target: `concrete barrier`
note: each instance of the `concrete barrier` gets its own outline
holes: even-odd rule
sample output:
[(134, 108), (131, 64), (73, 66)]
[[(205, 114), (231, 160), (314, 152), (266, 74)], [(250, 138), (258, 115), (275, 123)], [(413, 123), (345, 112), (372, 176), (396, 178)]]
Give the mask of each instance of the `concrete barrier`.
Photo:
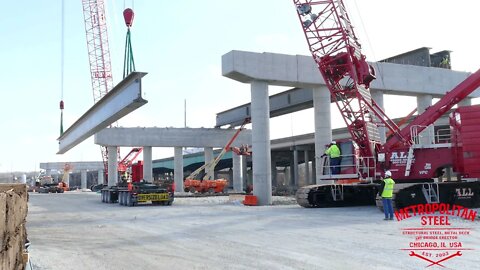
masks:
[(0, 269), (5, 270), (23, 270), (27, 262), (24, 259), (24, 252), (25, 242), (27, 238), (26, 227), (26, 219), (28, 210), (27, 199), (28, 195), (26, 185), (24, 184), (0, 184)]

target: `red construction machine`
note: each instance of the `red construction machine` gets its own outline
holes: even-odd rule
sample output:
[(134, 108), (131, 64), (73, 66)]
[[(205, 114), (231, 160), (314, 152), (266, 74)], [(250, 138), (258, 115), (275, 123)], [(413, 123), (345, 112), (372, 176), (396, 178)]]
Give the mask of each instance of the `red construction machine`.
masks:
[[(213, 179), (213, 174), (215, 167), (221, 159), (228, 151), (232, 151), (238, 155), (251, 155), (250, 148), (244, 145), (240, 147), (231, 147), (231, 146), (240, 133), (244, 128), (246, 124), (250, 123), (250, 118), (247, 118), (242, 124), (240, 128), (236, 131), (234, 135), (228, 142), (216, 158), (206, 163), (190, 174), (184, 181), (184, 191), (194, 193), (196, 192), (203, 193), (207, 192), (211, 194), (224, 192), (228, 182), (226, 179)], [(204, 177), (200, 181), (199, 179), (195, 179), (201, 172), (208, 168), (210, 173), (206, 173)]]
[[(301, 206), (310, 207), (374, 204), (378, 189), (378, 185), (384, 172), (389, 169), (397, 184), (394, 199), (397, 208), (420, 203), (445, 203), (456, 204), (468, 207), (480, 207), (480, 201), (480, 159), (480, 106), (457, 107), (450, 115), (450, 140), (422, 139), (423, 131), (480, 86), (480, 69), (450, 91), (434, 105), (428, 108), (403, 128), (399, 128), (372, 99), (369, 88), (370, 84), (375, 78), (375, 70), (366, 61), (366, 56), (361, 53), (361, 45), (355, 33), (342, 0), (310, 1), (293, 0), (299, 18), (314, 60), (346, 124), (352, 139), (341, 144), (342, 153), (341, 172), (335, 176), (327, 173), (321, 179), (334, 180), (332, 184), (314, 185), (300, 188), (296, 195), (297, 201)], [(378, 126), (385, 126), (392, 134), (385, 143), (381, 143)], [(452, 170), (458, 176), (454, 181), (439, 181), (443, 173)], [(327, 166), (329, 158), (323, 158), (322, 163)]]
[[(130, 150), (130, 152), (118, 163), (118, 167), (117, 171), (120, 176), (125, 176), (125, 174), (130, 168), (130, 175), (134, 181), (140, 181), (143, 177), (143, 167), (141, 162), (136, 164), (138, 165), (132, 167), (133, 163), (143, 150), (143, 148), (139, 147), (135, 147)], [(138, 167), (141, 166), (142, 171), (138, 172), (137, 166)]]

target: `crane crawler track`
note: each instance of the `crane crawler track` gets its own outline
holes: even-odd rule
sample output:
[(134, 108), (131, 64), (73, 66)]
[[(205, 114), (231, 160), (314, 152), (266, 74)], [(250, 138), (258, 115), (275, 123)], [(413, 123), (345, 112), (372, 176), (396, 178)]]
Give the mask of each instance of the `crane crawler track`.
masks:
[[(343, 185), (321, 184), (319, 185), (313, 185), (302, 187), (298, 189), (295, 196), (298, 204), (303, 207), (308, 208), (333, 207), (368, 205), (375, 205), (375, 198), (378, 191), (378, 184), (355, 184)], [(342, 190), (342, 196), (338, 193), (334, 196), (336, 188)]]
[[(432, 199), (427, 199), (426, 195), (426, 191), (424, 191), (425, 183), (397, 184), (395, 190), (394, 189), (393, 205), (395, 209), (399, 209), (413, 205), (431, 203), (442, 203), (462, 206), (468, 208), (476, 208), (480, 207), (480, 182), (476, 181), (464, 182), (451, 181), (453, 182), (444, 182), (438, 183), (438, 195), (436, 192)], [(377, 196), (376, 205), (379, 210), (383, 211), (383, 207), (381, 198)]]

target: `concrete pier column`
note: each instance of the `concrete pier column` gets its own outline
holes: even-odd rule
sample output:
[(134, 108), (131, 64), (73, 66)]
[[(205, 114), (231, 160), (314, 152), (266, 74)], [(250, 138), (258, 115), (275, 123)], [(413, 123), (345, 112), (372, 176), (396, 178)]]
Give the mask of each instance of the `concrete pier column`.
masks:
[[(371, 91), (371, 95), (374, 100), (379, 107), (384, 111), (385, 111), (384, 104), (384, 95), (383, 91), (373, 90)], [(386, 141), (386, 127), (383, 125), (378, 128), (380, 137), (380, 141), (383, 145)], [(382, 123), (381, 119), (375, 119), (375, 122)]]
[(452, 176), (453, 172), (452, 168), (448, 167), (450, 168), (446, 168), (445, 175), (446, 173), (446, 181), (452, 181)]
[(97, 184), (104, 184), (104, 170), (98, 170), (98, 179)]
[[(228, 189), (228, 188), (232, 187), (233, 189), (233, 163), (232, 166), (228, 171), (227, 174), (228, 172), (228, 177), (226, 186), (224, 188), (225, 193)], [(221, 177), (224, 178), (226, 177)]]
[(251, 81), (251, 111), (252, 133), (252, 152), (254, 153), (252, 156), (254, 166), (253, 167), (253, 192), (255, 196), (257, 196), (259, 205), (268, 205), (272, 204), (271, 181), (271, 158), (269, 114), (270, 110), (269, 101), (268, 86), (267, 82), (261, 81)]
[(274, 156), (272, 156), (271, 159), (271, 171), (272, 187), (274, 187), (278, 186), (277, 177), (277, 171), (276, 164), (276, 160)]
[[(204, 154), (205, 164), (206, 164), (213, 160), (213, 148), (211, 147), (205, 147), (204, 150)], [(207, 166), (206, 168), (205, 166), (205, 171), (207, 179), (209, 179), (213, 180), (214, 178), (214, 168)]]
[(242, 179), (242, 187), (241, 191), (244, 191), (246, 188), (248, 181), (249, 178), (248, 171), (247, 157), (245, 156), (240, 156), (241, 162)]
[(233, 179), (233, 186), (234, 192), (242, 192), (244, 184), (243, 183), (243, 179), (242, 160), (242, 156), (237, 155), (233, 153), (232, 155)]
[(70, 186), (70, 180), (71, 174), (69, 174), (71, 173), (67, 174), (65, 181), (65, 182), (69, 188)]
[(323, 181), (318, 178), (322, 175), (321, 156), (325, 150), (325, 145), (329, 144), (332, 140), (331, 121), (331, 117), (330, 102), (331, 104), (330, 92), (326, 86), (321, 86), (313, 89), (314, 118), (315, 124), (315, 133), (314, 137), (315, 143), (315, 164), (316, 184), (325, 183), (326, 185), (328, 181)]
[(183, 192), (184, 190), (183, 177), (184, 179), (183, 170), (183, 158), (182, 147), (175, 147), (174, 150), (174, 174), (175, 192)]
[(464, 99), (458, 103), (458, 107), (471, 106), (472, 104), (472, 99), (468, 97)]
[(309, 184), (316, 184), (315, 174), (316, 170), (316, 164), (314, 160), (312, 163), (312, 174)]
[(284, 167), (284, 184), (289, 187), (292, 187), (293, 185), (293, 183), (292, 166), (293, 162), (291, 158), (288, 165)]
[(86, 191), (87, 187), (87, 170), (81, 170), (81, 187), (82, 191)]
[(118, 164), (117, 159), (118, 161), (118, 156), (117, 147), (115, 146), (109, 146), (107, 147), (108, 155), (108, 186), (115, 186), (118, 182)]
[(293, 187), (297, 188), (298, 186), (299, 181), (298, 180), (299, 176), (298, 169), (298, 151), (294, 146), (293, 151), (293, 160), (292, 173)]
[[(419, 135), (419, 140), (417, 140), (417, 143), (424, 144), (432, 144), (434, 141), (434, 129), (433, 125), (430, 125), (422, 131)], [(432, 105), (432, 99), (433, 99), (432, 95), (421, 95), (417, 96), (417, 113), (420, 114), (424, 112), (428, 107)]]
[(304, 184), (306, 185), (310, 185), (311, 181), (310, 169), (309, 162), (309, 152), (308, 150), (304, 150), (304, 155), (305, 173), (305, 180)]
[(153, 177), (152, 160), (152, 147), (150, 146), (144, 146), (143, 149), (143, 177), (146, 181), (151, 182), (153, 181)]

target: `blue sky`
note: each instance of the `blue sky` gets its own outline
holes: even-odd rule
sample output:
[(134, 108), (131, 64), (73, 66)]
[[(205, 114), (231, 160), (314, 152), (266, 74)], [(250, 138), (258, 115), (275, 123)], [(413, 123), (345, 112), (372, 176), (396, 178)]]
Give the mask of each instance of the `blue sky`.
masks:
[[(264, 0), (222, 1), (218, 0), (186, 1), (138, 0), (133, 2), (135, 17), (132, 33), (132, 42), (137, 71), (149, 72), (142, 82), (148, 104), (118, 122), (120, 126), (131, 127), (184, 127), (184, 100), (187, 99), (187, 126), (192, 127), (214, 127), (216, 113), (250, 101), (250, 86), (221, 77), (221, 56), (232, 50), (308, 55), (308, 49), (291, 0)], [(1, 57), (2, 63), (0, 67), (2, 104), (0, 108), (2, 129), (0, 140), (3, 153), (0, 158), (0, 172), (38, 170), (39, 162), (101, 160), (100, 150), (91, 137), (64, 155), (57, 155), (60, 117), (59, 102), (61, 98), (61, 0), (36, 0), (2, 1), (3, 13), (0, 17)], [(431, 52), (451, 49), (453, 70), (475, 72), (480, 66), (477, 55), (480, 39), (475, 31), (480, 19), (477, 14), (480, 4), (475, 1), (460, 0), (455, 2), (441, 0), (405, 1), (358, 0), (344, 1), (369, 61), (375, 61), (421, 47), (432, 47)], [(91, 87), (81, 0), (65, 0), (65, 59), (64, 73), (65, 129), (93, 105), (93, 93)], [(115, 83), (120, 82), (122, 74), (124, 42), (126, 30), (122, 16), (123, 8), (132, 6), (132, 1), (106, 1), (110, 48)], [(313, 115), (311, 109), (302, 112), (273, 119), (271, 123), (271, 138), (279, 138), (313, 131)], [(173, 148), (154, 149), (154, 159), (173, 155)], [(394, 111), (392, 117), (398, 117), (408, 113), (414, 105), (405, 112)], [(402, 98), (402, 102), (413, 105), (414, 99)], [(282, 88), (272, 88), (271, 94), (278, 92)], [(386, 98), (387, 114), (390, 100)]]

